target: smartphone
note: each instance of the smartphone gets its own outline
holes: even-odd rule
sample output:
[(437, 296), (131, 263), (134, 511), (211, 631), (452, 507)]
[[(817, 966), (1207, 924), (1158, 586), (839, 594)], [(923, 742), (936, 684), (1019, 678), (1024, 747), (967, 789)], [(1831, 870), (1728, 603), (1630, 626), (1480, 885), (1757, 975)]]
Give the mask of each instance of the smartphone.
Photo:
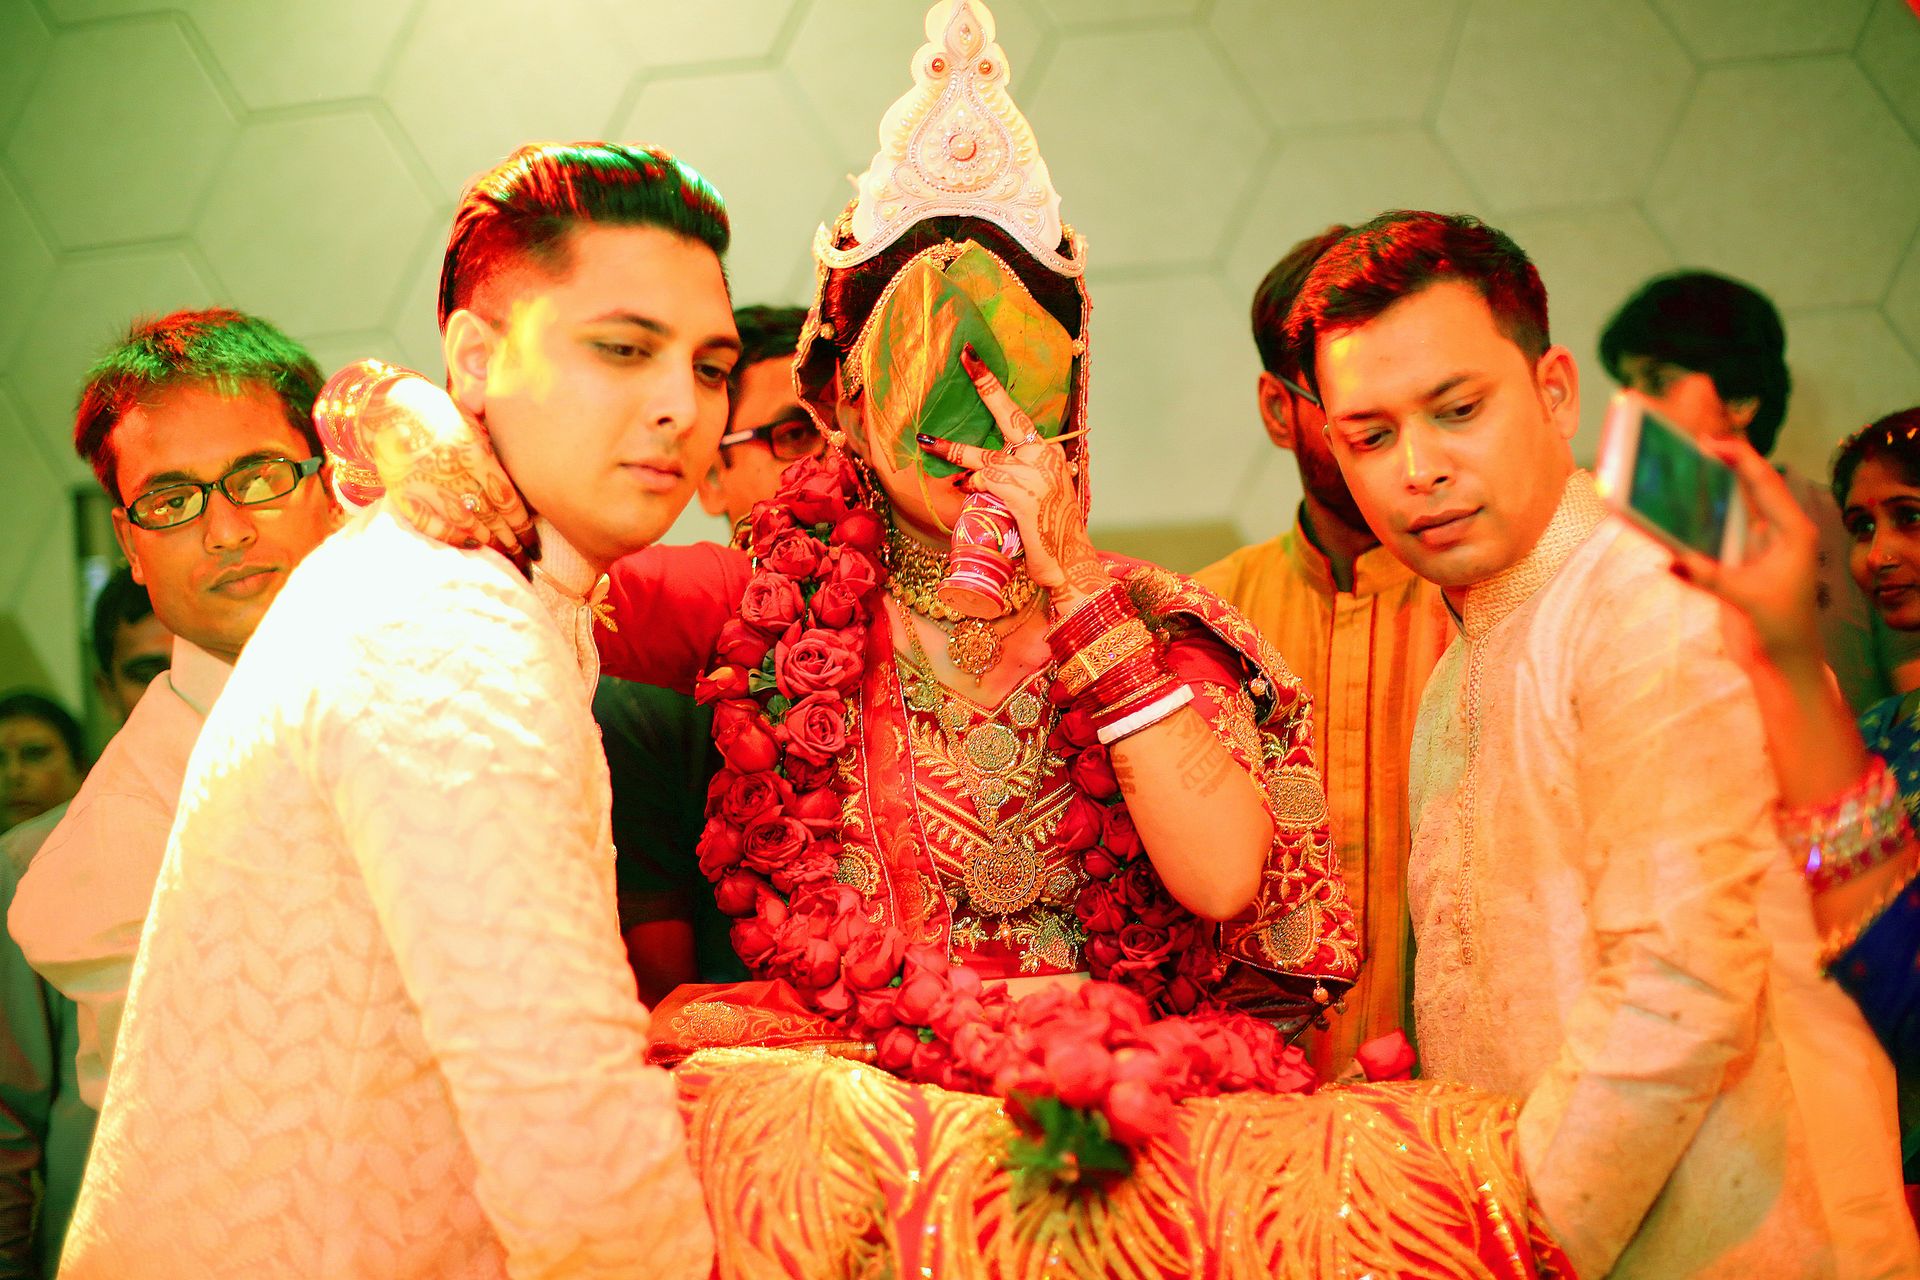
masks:
[(1659, 416), (1643, 398), (1625, 390), (1612, 397), (1605, 420), (1598, 472), (1600, 496), (1632, 523), (1670, 548), (1698, 552), (1730, 563), (1741, 559), (1747, 520), (1737, 476), (1730, 466), (1703, 451), (1689, 434)]

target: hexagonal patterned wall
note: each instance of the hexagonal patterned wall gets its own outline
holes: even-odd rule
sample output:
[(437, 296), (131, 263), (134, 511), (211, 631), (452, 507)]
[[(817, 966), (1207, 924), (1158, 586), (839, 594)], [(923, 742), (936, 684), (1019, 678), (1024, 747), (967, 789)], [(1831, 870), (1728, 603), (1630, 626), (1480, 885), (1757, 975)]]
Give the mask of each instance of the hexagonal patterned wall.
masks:
[[(1901, 0), (1003, 0), (994, 6), (1015, 81), (1075, 224), (1090, 238), (1095, 303), (1096, 521), (1138, 549), (1268, 537), (1288, 520), (1299, 489), (1291, 462), (1266, 444), (1250, 398), (1257, 366), (1245, 319), (1253, 285), (1298, 237), (1396, 205), (1469, 210), (1505, 226), (1536, 256), (1553, 296), (1556, 336), (1580, 357), (1587, 381), (1585, 453), (1607, 385), (1592, 355), (1604, 317), (1645, 275), (1685, 263), (1748, 277), (1785, 307), (1797, 391), (1781, 455), (1813, 471), (1847, 428), (1920, 398), (1920, 24)], [(377, 353), (439, 372), (433, 305), (440, 241), (459, 184), (521, 140), (608, 136), (666, 143), (716, 179), (736, 213), (732, 275), (740, 301), (806, 300), (811, 230), (844, 199), (920, 39), (919, 0), (0, 0), (0, 466), (10, 489), (0, 519), (0, 654), (13, 654), (0, 686), (29, 680), (76, 699), (83, 679), (71, 490), (89, 481), (68, 447), (71, 403), (87, 361), (134, 313), (221, 301), (271, 316), (331, 365)], [(681, 541), (720, 532), (695, 511), (675, 528)]]

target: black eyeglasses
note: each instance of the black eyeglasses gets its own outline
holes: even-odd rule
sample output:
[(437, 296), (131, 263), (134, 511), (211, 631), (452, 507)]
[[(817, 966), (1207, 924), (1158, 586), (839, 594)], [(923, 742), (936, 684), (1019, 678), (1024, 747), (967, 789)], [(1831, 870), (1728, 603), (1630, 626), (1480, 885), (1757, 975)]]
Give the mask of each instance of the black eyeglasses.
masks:
[(1317, 407), (1321, 407), (1321, 401), (1318, 396), (1307, 390), (1297, 382), (1285, 375), (1275, 374), (1279, 381), (1294, 395)]
[(818, 454), (824, 445), (824, 437), (811, 418), (803, 413), (761, 426), (727, 433), (720, 438), (719, 444), (722, 449), (757, 439), (766, 442), (775, 457), (783, 461), (792, 461)]
[(257, 459), (240, 464), (214, 482), (183, 481), (167, 483), (144, 492), (125, 506), (129, 520), (142, 529), (160, 530), (190, 523), (204, 512), (211, 493), (217, 488), (236, 506), (257, 505), (288, 496), (306, 478), (316, 473), (325, 461), (317, 455), (297, 462), (282, 458)]

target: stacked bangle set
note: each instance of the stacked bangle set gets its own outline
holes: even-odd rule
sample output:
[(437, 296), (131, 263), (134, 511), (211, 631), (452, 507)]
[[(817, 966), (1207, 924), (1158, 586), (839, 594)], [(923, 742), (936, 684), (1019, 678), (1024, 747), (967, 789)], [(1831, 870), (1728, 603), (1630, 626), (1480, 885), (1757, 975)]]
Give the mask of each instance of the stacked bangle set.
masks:
[(1060, 679), (1068, 693), (1075, 698), (1090, 692), (1096, 708), (1093, 717), (1099, 743), (1110, 746), (1167, 718), (1192, 701), (1192, 692), (1167, 670), (1161, 645), (1140, 619), (1123, 585), (1115, 583), (1086, 600), (1052, 627), (1047, 635)]

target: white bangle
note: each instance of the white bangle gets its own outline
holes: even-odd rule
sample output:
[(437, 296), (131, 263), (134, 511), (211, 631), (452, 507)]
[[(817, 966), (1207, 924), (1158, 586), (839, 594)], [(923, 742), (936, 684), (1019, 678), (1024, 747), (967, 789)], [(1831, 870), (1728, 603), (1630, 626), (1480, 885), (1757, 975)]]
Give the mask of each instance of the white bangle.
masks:
[(1165, 696), (1130, 714), (1097, 730), (1097, 741), (1102, 745), (1109, 745), (1151, 726), (1166, 718), (1193, 700), (1192, 689), (1183, 684)]

